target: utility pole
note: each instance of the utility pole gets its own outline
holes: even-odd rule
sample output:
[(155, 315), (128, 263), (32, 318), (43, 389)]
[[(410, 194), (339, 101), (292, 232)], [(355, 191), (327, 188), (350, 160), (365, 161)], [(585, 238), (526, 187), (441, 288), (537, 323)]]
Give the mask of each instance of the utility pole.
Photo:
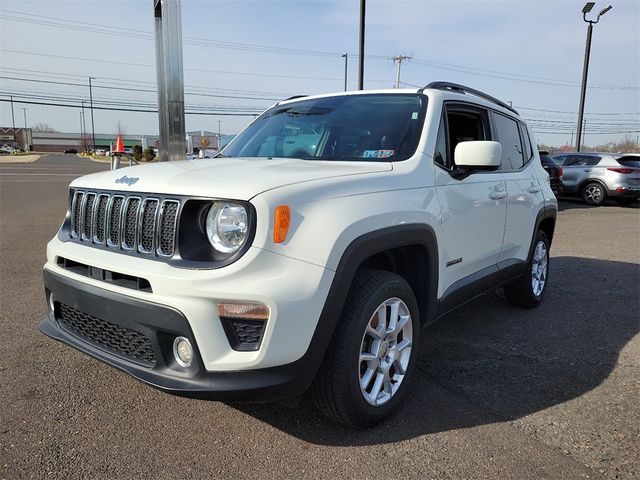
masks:
[(10, 96), (11, 106), (12, 119), (13, 137), (13, 147), (16, 148), (17, 144), (16, 138), (15, 127), (14, 107), (13, 100), (12, 96)]
[(87, 142), (85, 138), (87, 134), (86, 125), (85, 119), (86, 121), (86, 116), (84, 108), (85, 108), (84, 105), (85, 101), (82, 101), (82, 131), (84, 132), (82, 138), (82, 143), (83, 149), (86, 153)]
[(184, 160), (186, 149), (185, 139), (186, 135), (185, 120), (182, 40), (181, 0), (153, 0), (155, 29), (156, 65), (158, 100), (158, 114), (160, 139), (159, 156), (159, 161), (178, 160)]
[(91, 117), (92, 131), (92, 138), (93, 150), (95, 153), (96, 145), (95, 136), (94, 115), (93, 111), (92, 92), (92, 82), (91, 84), (92, 79), (96, 79), (93, 77), (89, 77), (90, 102)]
[(344, 91), (347, 91), (347, 83), (348, 63), (348, 53), (346, 53), (341, 56), (345, 59), (344, 84)]
[(26, 114), (27, 108), (23, 107), (22, 108), (24, 116), (24, 120), (25, 128), (23, 137), (24, 141), (25, 151), (28, 151), (28, 144), (27, 125), (27, 119)]
[(365, 24), (366, 4), (366, 0), (360, 0), (360, 17), (359, 40), (359, 65), (358, 90), (364, 90), (364, 72), (365, 38)]
[(218, 150), (220, 150), (222, 145), (221, 126), (221, 120), (218, 120), (218, 141)]
[(404, 60), (410, 61), (412, 57), (403, 55), (397, 55), (399, 56), (392, 57), (393, 62), (398, 64), (397, 65), (397, 75), (395, 88), (400, 88), (400, 79), (401, 65)]

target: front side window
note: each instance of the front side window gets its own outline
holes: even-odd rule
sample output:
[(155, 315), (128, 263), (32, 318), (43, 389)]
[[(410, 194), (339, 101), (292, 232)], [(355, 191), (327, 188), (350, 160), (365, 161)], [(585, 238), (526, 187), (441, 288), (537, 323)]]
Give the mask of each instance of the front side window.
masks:
[(502, 159), (500, 169), (504, 171), (517, 170), (521, 168), (524, 164), (524, 156), (517, 122), (510, 118), (500, 114), (494, 114), (493, 117), (497, 139), (501, 144), (502, 148)]
[(222, 157), (280, 157), (313, 160), (367, 161), (395, 161), (406, 160), (415, 153), (423, 126), (428, 97), (418, 94), (358, 94), (303, 100), (274, 106), (258, 118), (222, 151)]

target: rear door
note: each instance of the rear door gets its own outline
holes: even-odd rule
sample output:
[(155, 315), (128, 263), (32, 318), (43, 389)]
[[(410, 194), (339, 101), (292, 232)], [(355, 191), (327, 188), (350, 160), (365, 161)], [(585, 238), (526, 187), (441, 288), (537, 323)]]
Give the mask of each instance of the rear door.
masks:
[(506, 222), (503, 246), (498, 262), (498, 266), (508, 266), (517, 261), (523, 261), (527, 259), (532, 238), (537, 214), (544, 205), (544, 194), (532, 164), (534, 157), (533, 151), (526, 126), (516, 119), (493, 111), (491, 117), (495, 139), (502, 144), (502, 159), (500, 169), (504, 176), (507, 190), (506, 205)]
[(457, 282), (461, 282), (457, 286), (496, 272), (496, 264), (502, 247), (506, 210), (506, 187), (503, 175), (499, 172), (476, 172), (464, 178), (454, 178), (455, 166), (453, 155), (456, 145), (461, 142), (475, 140), (491, 140), (491, 132), (487, 110), (475, 107), (456, 103), (445, 105), (440, 125), (436, 150), (434, 154), (435, 182), (437, 194), (442, 208), (443, 238), (441, 245), (440, 271), (443, 275), (439, 283), (440, 295)]
[(600, 162), (600, 156), (594, 155), (572, 154), (565, 154), (562, 164), (563, 170), (563, 181), (566, 192), (577, 193), (585, 180), (590, 177), (594, 176), (594, 173), (604, 173), (602, 169), (594, 168)]

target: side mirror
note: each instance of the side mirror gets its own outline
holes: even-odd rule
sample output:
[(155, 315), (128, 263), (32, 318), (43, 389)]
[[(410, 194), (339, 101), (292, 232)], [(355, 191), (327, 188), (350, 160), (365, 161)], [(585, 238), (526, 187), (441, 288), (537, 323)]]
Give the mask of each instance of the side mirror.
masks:
[(459, 169), (468, 171), (473, 170), (495, 170), (500, 167), (502, 152), (502, 147), (499, 142), (489, 141), (465, 141), (457, 144), (454, 153), (455, 166)]

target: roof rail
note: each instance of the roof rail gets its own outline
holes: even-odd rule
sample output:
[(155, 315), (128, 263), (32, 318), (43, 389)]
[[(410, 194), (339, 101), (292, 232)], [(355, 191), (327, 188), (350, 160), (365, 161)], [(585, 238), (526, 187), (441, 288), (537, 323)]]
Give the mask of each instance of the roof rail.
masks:
[(509, 110), (519, 115), (519, 113), (514, 108), (498, 99), (478, 90), (463, 85), (441, 81), (431, 82), (431, 83), (419, 90), (420, 94), (425, 89), (429, 88), (430, 89), (446, 90), (458, 93), (464, 94), (468, 93), (489, 101)]
[(281, 101), (287, 101), (299, 98), (307, 97), (309, 95), (303, 94), (301, 95), (295, 95), (285, 99)]

